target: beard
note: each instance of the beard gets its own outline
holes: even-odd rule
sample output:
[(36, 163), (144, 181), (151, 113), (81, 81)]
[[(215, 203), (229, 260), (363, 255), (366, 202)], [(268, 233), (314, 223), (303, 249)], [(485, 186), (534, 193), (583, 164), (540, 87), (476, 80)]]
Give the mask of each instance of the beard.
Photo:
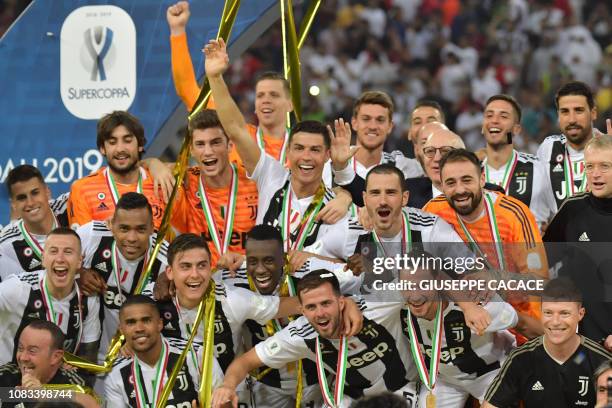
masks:
[(134, 158), (133, 161), (131, 161), (124, 167), (123, 168), (115, 166), (113, 163), (113, 160), (107, 160), (108, 164), (108, 168), (109, 166), (116, 174), (120, 174), (123, 175), (128, 174), (134, 171), (138, 166), (138, 162), (139, 162), (138, 158)]
[[(480, 191), (476, 194), (470, 192), (461, 194), (456, 194), (451, 197), (449, 203), (454, 210), (459, 214), (465, 216), (471, 214), (479, 205), (482, 200), (482, 191)], [(463, 198), (465, 197), (470, 197), (471, 199), (470, 204), (466, 207), (460, 207), (456, 205), (455, 200)]]
[[(590, 129), (586, 129), (579, 125), (568, 125), (564, 130), (564, 134), (568, 140), (577, 145), (580, 145), (584, 143), (591, 133), (593, 131)], [(578, 133), (573, 135), (569, 135), (567, 131), (573, 129), (578, 129), (579, 131)]]

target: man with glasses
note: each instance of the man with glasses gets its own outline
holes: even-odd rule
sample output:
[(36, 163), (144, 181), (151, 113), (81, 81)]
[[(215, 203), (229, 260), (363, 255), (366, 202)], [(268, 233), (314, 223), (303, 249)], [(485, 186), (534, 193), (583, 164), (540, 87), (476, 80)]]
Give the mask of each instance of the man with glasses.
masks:
[(564, 263), (560, 274), (568, 273), (571, 278), (585, 294), (585, 306), (587, 313), (580, 326), (580, 333), (592, 339), (603, 343), (608, 350), (612, 350), (612, 303), (604, 302), (606, 290), (609, 294), (612, 285), (608, 274), (602, 273), (603, 263), (607, 258), (603, 244), (581, 244), (588, 242), (606, 243), (612, 241), (612, 123), (607, 119), (607, 135), (594, 135), (584, 148), (585, 166), (589, 192), (576, 195), (566, 200), (552, 220), (543, 238), (544, 242), (580, 242), (580, 245), (572, 244), (559, 249), (558, 244), (549, 248), (551, 263), (560, 260)]

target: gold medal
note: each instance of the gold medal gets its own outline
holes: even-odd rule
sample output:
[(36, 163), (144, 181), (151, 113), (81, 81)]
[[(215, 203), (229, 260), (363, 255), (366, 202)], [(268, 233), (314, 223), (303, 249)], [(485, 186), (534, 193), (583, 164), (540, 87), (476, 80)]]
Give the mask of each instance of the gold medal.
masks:
[(426, 408), (435, 408), (436, 404), (436, 398), (432, 391), (430, 390), (426, 398)]

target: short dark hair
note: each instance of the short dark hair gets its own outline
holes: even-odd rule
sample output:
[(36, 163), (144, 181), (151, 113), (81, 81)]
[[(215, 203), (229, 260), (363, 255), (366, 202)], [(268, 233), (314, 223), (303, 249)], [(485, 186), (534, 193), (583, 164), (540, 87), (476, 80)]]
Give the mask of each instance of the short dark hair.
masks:
[(516, 99), (510, 95), (504, 94), (497, 94), (488, 98), (485, 105), (485, 110), (488, 105), (492, 102), (498, 100), (504, 101), (510, 104), (514, 111), (515, 115), (517, 119), (517, 123), (521, 122), (522, 115), (522, 111), (520, 105)]
[(299, 132), (304, 132), (308, 133), (319, 134), (323, 137), (326, 148), (329, 149), (331, 145), (331, 140), (326, 126), (322, 123), (318, 121), (314, 120), (306, 120), (294, 124), (290, 131), (289, 138), (289, 143), (290, 145), (295, 134)]
[(368, 182), (371, 174), (394, 174), (398, 177), (400, 184), (402, 192), (406, 191), (405, 178), (403, 172), (394, 165), (389, 163), (384, 163), (378, 165), (374, 167), (367, 173), (365, 183), (365, 188), (367, 192)]
[(555, 104), (558, 111), (559, 107), (559, 101), (561, 97), (571, 95), (580, 95), (585, 97), (587, 101), (589, 108), (593, 109), (595, 105), (594, 100), (593, 94), (589, 86), (583, 82), (577, 81), (571, 81), (560, 87), (555, 96)]
[(353, 109), (353, 117), (356, 117), (359, 109), (361, 106), (366, 104), (371, 105), (380, 105), (388, 110), (389, 120), (391, 120), (394, 112), (394, 105), (392, 100), (390, 96), (386, 93), (379, 91), (367, 91), (362, 93), (358, 99), (354, 102)]
[(417, 109), (423, 107), (429, 107), (437, 110), (440, 114), (441, 119), (444, 124), (445, 120), (445, 115), (442, 107), (438, 102), (434, 100), (430, 100), (426, 99), (427, 100), (421, 100), (417, 102), (415, 106), (412, 110), (411, 114)]
[(152, 208), (147, 198), (143, 194), (135, 192), (127, 192), (121, 196), (116, 205), (115, 210), (115, 215), (118, 209), (122, 209), (127, 211), (137, 209), (141, 209), (146, 208), (149, 214), (152, 216)]
[(65, 227), (61, 226), (54, 229), (49, 233), (47, 237), (49, 237), (53, 235), (72, 236), (76, 237), (77, 240), (79, 244), (79, 248), (81, 248), (82, 242), (81, 244), (81, 239), (77, 232), (72, 229), (68, 227)]
[(51, 336), (52, 341), (51, 346), (52, 350), (63, 350), (64, 348), (65, 335), (57, 325), (49, 321), (38, 319), (36, 319), (27, 324), (26, 328), (28, 327), (37, 330), (43, 330), (49, 332)]
[(477, 156), (472, 152), (462, 148), (458, 149), (454, 149), (450, 151), (445, 155), (441, 159), (439, 164), (440, 174), (447, 163), (453, 163), (467, 161), (472, 163), (480, 172), (481, 168), (480, 162)]
[(255, 225), (248, 233), (247, 236), (247, 242), (251, 240), (258, 241), (269, 241), (267, 240), (277, 241), (282, 248), (284, 243), (281, 233), (278, 229), (266, 224)]
[(191, 136), (194, 130), (205, 130), (211, 128), (219, 128), (227, 138), (224, 130), (216, 110), (208, 109), (203, 109), (194, 116), (189, 120), (188, 131)]
[(125, 302), (121, 305), (120, 310), (121, 315), (124, 309), (130, 306), (137, 305), (147, 305), (152, 307), (160, 317), (161, 316), (160, 311), (158, 305), (154, 299), (145, 295), (141, 294), (137, 294), (135, 295), (131, 295), (126, 298)]
[(542, 293), (542, 301), (575, 302), (582, 304), (582, 294), (580, 290), (569, 278), (559, 277), (560, 278), (555, 278), (547, 282)]
[(135, 136), (139, 147), (144, 147), (146, 144), (146, 139), (144, 133), (144, 128), (140, 121), (136, 117), (125, 111), (114, 111), (100, 118), (97, 124), (97, 145), (98, 149), (104, 146), (104, 142), (110, 138), (114, 129), (121, 125), (125, 126), (130, 133)]
[(290, 84), (288, 80), (279, 72), (275, 71), (265, 71), (257, 76), (255, 82), (255, 86), (260, 82), (264, 80), (271, 80), (282, 81), (283, 87), (289, 97), (290, 95)]
[(334, 294), (341, 296), (339, 281), (333, 272), (323, 269), (318, 269), (307, 274), (298, 281), (296, 288), (299, 300), (301, 301), (301, 294), (302, 292), (315, 289), (327, 283), (331, 284)]
[(7, 188), (9, 196), (12, 196), (12, 187), (15, 183), (28, 181), (34, 178), (38, 179), (42, 183), (46, 185), (43, 177), (40, 171), (35, 167), (31, 165), (27, 164), (22, 164), (24, 165), (19, 165), (12, 169), (8, 174), (5, 181)]
[(198, 235), (191, 233), (186, 233), (178, 236), (171, 242), (168, 248), (167, 255), (168, 265), (172, 266), (173, 261), (178, 254), (192, 249), (200, 248), (205, 250), (210, 258), (211, 257), (211, 253), (207, 243), (204, 238)]
[(351, 404), (350, 408), (377, 408), (381, 407), (390, 408), (408, 408), (408, 404), (406, 400), (399, 396), (390, 392), (384, 392), (375, 395), (365, 396), (355, 401)]

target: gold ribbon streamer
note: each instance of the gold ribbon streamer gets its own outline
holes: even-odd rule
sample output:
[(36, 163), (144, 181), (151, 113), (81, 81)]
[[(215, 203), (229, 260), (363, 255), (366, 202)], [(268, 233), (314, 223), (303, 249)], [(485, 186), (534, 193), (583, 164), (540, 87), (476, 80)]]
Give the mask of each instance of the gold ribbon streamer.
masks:
[(203, 407), (210, 407), (212, 398), (212, 379), (214, 343), (215, 311), (215, 301), (214, 281), (211, 280), (210, 286), (209, 288), (210, 292), (205, 300), (206, 304), (205, 309), (205, 321), (204, 346), (204, 351), (202, 359), (202, 370), (199, 389), (198, 391), (200, 406)]
[[(204, 299), (199, 304), (193, 328), (184, 349), (181, 353), (173, 368), (169, 377), (163, 388), (162, 393), (157, 402), (156, 408), (161, 408), (165, 407), (167, 401), (172, 391), (175, 382), (188, 354), (192, 347), (193, 342), (198, 332), (198, 329), (204, 315), (205, 303), (207, 308), (209, 299), (212, 297), (214, 304), (214, 281), (211, 281)], [(205, 348), (205, 357), (207, 351)]]
[[(291, 98), (293, 105), (293, 111), (298, 122), (301, 121), (302, 112), (301, 99), (301, 71), (299, 57), (298, 42), (293, 14), (292, 0), (286, 0), (287, 4), (285, 6), (285, 0), (280, 0), (282, 37), (283, 45), (283, 62), (284, 76), (290, 83)], [(290, 123), (288, 116), (288, 123)]]
[[(226, 0), (224, 6), (218, 33), (217, 34), (217, 39), (222, 38), (227, 44), (240, 6), (240, 0)], [(207, 76), (205, 78), (201, 90), (189, 116), (190, 119), (206, 106), (210, 97), (211, 91)]]
[[(175, 183), (164, 212), (154, 248), (150, 256), (149, 261), (140, 277), (136, 287), (135, 294), (140, 294), (150, 273), (165, 236), (169, 229), (172, 211), (179, 185), (182, 185), (189, 159), (191, 140), (189, 133), (187, 133), (180, 150), (173, 173), (175, 179)], [(111, 371), (112, 365), (120, 350), (124, 339), (123, 335), (117, 332), (110, 343), (103, 365), (94, 363), (68, 352), (64, 352), (64, 361), (73, 366), (87, 370), (94, 373), (107, 373)], [(226, 0), (219, 28), (218, 36), (227, 40), (231, 32), (240, 4), (240, 0)], [(199, 112), (207, 103), (210, 96), (210, 87), (206, 81), (196, 103), (196, 107), (192, 112), (189, 119)]]
[(68, 391), (89, 395), (95, 399), (97, 403), (101, 405), (103, 401), (94, 391), (92, 388), (75, 384), (43, 384), (42, 388), (51, 390)]

